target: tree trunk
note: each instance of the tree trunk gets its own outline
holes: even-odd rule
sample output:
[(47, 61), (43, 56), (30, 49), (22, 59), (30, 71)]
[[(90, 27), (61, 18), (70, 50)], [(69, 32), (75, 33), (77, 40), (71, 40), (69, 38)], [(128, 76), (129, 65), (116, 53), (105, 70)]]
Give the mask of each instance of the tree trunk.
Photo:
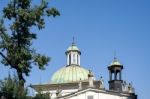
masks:
[(24, 88), (25, 78), (24, 80), (23, 75), (21, 71), (22, 70), (17, 70), (17, 76), (18, 74), (19, 82), (20, 86)]

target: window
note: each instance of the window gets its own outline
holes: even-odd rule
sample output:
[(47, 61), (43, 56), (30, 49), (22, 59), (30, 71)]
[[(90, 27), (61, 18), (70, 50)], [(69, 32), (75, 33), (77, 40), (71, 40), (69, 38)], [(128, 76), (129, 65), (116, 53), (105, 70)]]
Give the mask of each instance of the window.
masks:
[(71, 54), (69, 54), (69, 66), (71, 63)]
[(89, 99), (94, 99), (92, 95), (90, 95), (86, 98)]
[(79, 57), (77, 54), (77, 64), (79, 64), (78, 60), (79, 62), (79, 60), (78, 56)]
[(73, 54), (73, 62), (75, 63), (76, 62), (75, 58), (75, 54)]

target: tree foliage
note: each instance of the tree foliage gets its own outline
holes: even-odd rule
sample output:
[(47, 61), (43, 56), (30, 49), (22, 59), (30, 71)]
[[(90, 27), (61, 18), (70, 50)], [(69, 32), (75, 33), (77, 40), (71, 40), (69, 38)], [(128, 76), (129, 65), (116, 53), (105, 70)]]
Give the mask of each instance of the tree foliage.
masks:
[[(31, 70), (33, 65), (40, 67), (38, 68), (43, 70), (45, 66), (49, 62), (50, 58), (44, 55), (37, 53), (35, 49), (33, 48), (32, 47), (32, 41), (35, 39), (37, 39), (37, 33), (34, 32), (36, 31), (32, 31), (31, 28), (36, 27), (40, 30), (44, 28), (45, 26), (45, 19), (44, 21), (45, 16), (50, 16), (55, 17), (60, 15), (59, 11), (57, 9), (49, 7), (48, 4), (48, 2), (44, 0), (41, 0), (41, 3), (38, 5), (33, 5), (31, 1), (32, 0), (11, 0), (9, 4), (3, 9), (3, 15), (1, 20), (0, 21), (0, 55), (2, 58), (1, 63), (14, 69), (18, 72), (17, 73), (19, 80), (23, 82), (23, 85), (25, 81), (24, 76), (29, 76), (29, 74)], [(7, 22), (7, 27), (6, 25)], [(8, 24), (9, 22), (9, 26)]]
[(27, 87), (25, 87), (22, 91), (22, 86), (19, 84), (20, 82), (17, 76), (15, 75), (13, 75), (13, 77), (9, 74), (10, 75), (3, 80), (0, 80), (0, 99), (50, 99), (50, 97), (49, 93), (42, 93), (42, 91), (38, 92), (39, 93), (34, 96), (28, 96), (28, 92), (29, 92)]
[(20, 86), (19, 82), (18, 77), (14, 75), (13, 79), (10, 75), (8, 77), (3, 80), (0, 80), (0, 99), (27, 99), (28, 98), (27, 94), (27, 90), (25, 87), (24, 90), (19, 90), (23, 87), (21, 86)]

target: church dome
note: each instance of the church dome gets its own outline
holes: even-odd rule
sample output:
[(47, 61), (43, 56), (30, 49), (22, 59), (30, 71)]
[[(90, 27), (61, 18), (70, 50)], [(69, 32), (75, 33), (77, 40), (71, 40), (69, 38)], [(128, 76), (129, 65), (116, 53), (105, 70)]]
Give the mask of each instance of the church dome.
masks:
[(89, 71), (77, 65), (69, 65), (71, 66), (67, 66), (60, 69), (54, 73), (51, 79), (51, 83), (50, 81), (51, 84), (66, 83), (70, 83), (77, 82), (81, 80), (88, 80), (88, 77)]
[(80, 66), (80, 59), (81, 53), (79, 49), (76, 45), (74, 41), (74, 39), (71, 45), (72, 46), (69, 46), (66, 52), (67, 63), (66, 66), (60, 69), (54, 73), (51, 79), (50, 83), (53, 84), (66, 83), (70, 83), (79, 82), (80, 80), (84, 81), (89, 79), (88, 78), (89, 70), (85, 69), (84, 68)]
[(76, 45), (72, 44), (72, 45), (68, 47), (67, 51), (71, 51), (74, 50), (79, 51), (79, 49)]
[(111, 66), (115, 66), (116, 65), (121, 66), (122, 64), (117, 60), (119, 59), (115, 58), (114, 59), (110, 65)]

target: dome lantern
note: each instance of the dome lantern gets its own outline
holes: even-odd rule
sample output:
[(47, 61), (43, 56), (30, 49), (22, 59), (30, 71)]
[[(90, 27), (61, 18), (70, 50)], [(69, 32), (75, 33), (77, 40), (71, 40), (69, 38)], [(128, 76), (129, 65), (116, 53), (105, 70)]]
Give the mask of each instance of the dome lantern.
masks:
[(80, 57), (81, 53), (79, 49), (76, 45), (73, 39), (72, 45), (68, 47), (68, 48), (66, 52), (67, 60), (67, 66), (69, 66), (73, 64), (73, 65), (77, 65), (80, 66)]

